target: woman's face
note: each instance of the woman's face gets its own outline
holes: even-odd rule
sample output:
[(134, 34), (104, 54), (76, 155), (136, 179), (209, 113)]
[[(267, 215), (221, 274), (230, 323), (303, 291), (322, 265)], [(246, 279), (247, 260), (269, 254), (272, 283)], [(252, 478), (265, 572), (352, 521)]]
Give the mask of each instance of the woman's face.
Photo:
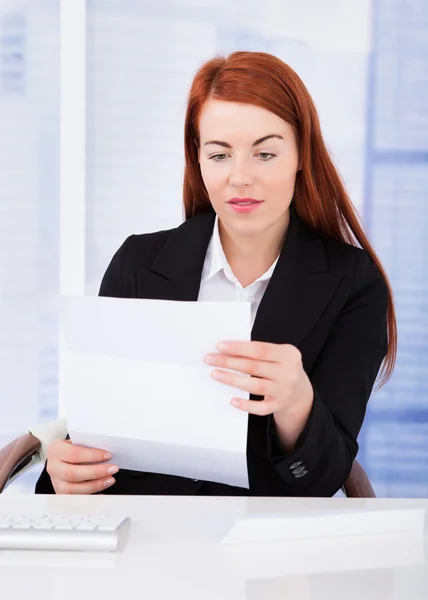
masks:
[(287, 227), (289, 216), (289, 207), (293, 196), (296, 176), (299, 166), (298, 148), (292, 127), (278, 116), (262, 108), (252, 105), (215, 100), (208, 100), (200, 114), (199, 129), (200, 140), (199, 155), (201, 174), (213, 208), (226, 228), (240, 235), (256, 235), (272, 229), (276, 230)]

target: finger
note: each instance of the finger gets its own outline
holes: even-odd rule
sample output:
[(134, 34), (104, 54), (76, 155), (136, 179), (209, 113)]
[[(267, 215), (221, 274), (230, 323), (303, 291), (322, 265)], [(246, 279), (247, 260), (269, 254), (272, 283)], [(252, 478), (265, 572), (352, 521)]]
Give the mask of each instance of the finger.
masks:
[(204, 357), (204, 362), (209, 365), (231, 370), (261, 378), (275, 380), (278, 375), (278, 365), (274, 363), (224, 354), (218, 353), (220, 354), (209, 354)]
[(277, 344), (254, 341), (248, 342), (222, 342), (216, 346), (222, 353), (255, 359), (258, 360), (270, 362), (279, 362), (283, 360), (284, 349), (282, 344)]
[(48, 453), (48, 461), (50, 456), (61, 461), (75, 464), (88, 463), (98, 463), (111, 459), (111, 454), (104, 450), (85, 447), (74, 444), (70, 441), (64, 440), (57, 440), (49, 446)]
[(262, 378), (250, 377), (224, 371), (215, 370), (211, 374), (212, 378), (226, 385), (246, 391), (252, 394), (263, 396), (275, 396), (277, 385), (274, 381)]
[(259, 401), (246, 400), (242, 398), (233, 398), (230, 403), (235, 407), (245, 412), (256, 415), (261, 416), (266, 416), (275, 412), (276, 408), (275, 402), (267, 400)]
[(52, 481), (56, 494), (93, 494), (104, 490), (115, 484), (115, 480), (112, 476), (108, 478), (100, 479), (88, 482), (73, 483), (59, 479), (56, 479)]
[(50, 475), (56, 478), (73, 483), (86, 482), (101, 479), (105, 479), (112, 475), (116, 474), (119, 470), (118, 465), (110, 464), (84, 465), (78, 465), (61, 461), (54, 461), (50, 468)]

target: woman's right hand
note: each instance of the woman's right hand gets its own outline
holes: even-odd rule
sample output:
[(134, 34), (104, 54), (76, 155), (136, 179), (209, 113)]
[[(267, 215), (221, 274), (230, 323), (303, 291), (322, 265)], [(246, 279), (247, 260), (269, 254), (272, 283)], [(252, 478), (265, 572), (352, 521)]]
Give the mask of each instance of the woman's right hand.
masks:
[(118, 472), (119, 468), (111, 463), (103, 464), (111, 458), (111, 454), (103, 450), (85, 447), (73, 444), (70, 440), (55, 440), (49, 446), (47, 452), (47, 471), (50, 476), (56, 494), (91, 494), (102, 491), (116, 483), (112, 475)]

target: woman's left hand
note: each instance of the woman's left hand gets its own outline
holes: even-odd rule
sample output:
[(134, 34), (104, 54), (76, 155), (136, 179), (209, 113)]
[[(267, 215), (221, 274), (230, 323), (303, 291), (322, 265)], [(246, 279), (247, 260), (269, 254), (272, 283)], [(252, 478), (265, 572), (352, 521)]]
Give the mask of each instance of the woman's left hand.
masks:
[(223, 369), (229, 369), (239, 373), (233, 373), (217, 369), (212, 372), (212, 377), (222, 383), (245, 391), (255, 395), (265, 396), (263, 401), (254, 401), (241, 398), (233, 398), (230, 404), (249, 413), (262, 416), (273, 414), (276, 419), (293, 413), (313, 402), (313, 389), (309, 379), (303, 368), (301, 353), (296, 347), (288, 344), (277, 344), (251, 341), (249, 342), (226, 342), (218, 344), (219, 354), (207, 354), (204, 358), (204, 363)]

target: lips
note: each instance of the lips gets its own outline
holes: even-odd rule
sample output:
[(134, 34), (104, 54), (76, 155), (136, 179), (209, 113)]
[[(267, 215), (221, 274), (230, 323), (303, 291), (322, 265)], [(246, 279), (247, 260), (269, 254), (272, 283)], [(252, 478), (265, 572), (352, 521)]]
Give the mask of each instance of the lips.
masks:
[(227, 202), (231, 210), (239, 214), (247, 214), (252, 213), (257, 210), (257, 208), (263, 204), (263, 201), (258, 200), (251, 198), (233, 198)]
[(259, 204), (263, 202), (262, 200), (257, 200), (253, 198), (233, 198), (228, 201), (229, 204), (241, 206), (249, 206), (255, 204)]

